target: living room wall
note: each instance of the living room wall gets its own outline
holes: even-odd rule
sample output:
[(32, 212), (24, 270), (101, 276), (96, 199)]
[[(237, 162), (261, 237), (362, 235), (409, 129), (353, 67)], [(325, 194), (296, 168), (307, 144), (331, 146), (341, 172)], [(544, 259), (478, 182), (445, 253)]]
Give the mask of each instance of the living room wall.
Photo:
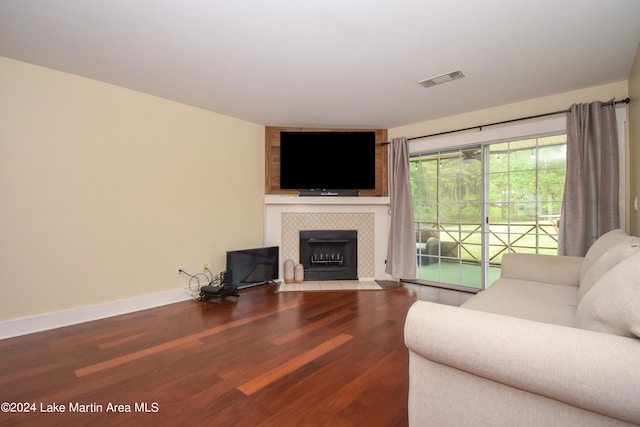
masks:
[(0, 58), (0, 199), (0, 321), (28, 317), (171, 291), (181, 292), (188, 278), (176, 276), (176, 266), (191, 272), (200, 272), (205, 262), (215, 274), (225, 268), (225, 251), (263, 245), (264, 127), (123, 88), (5, 58)]

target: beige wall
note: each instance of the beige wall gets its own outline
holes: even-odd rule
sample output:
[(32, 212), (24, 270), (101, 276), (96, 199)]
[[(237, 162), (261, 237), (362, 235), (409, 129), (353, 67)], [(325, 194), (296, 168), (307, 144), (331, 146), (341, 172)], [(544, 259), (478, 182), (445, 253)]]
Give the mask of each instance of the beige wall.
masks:
[(183, 288), (187, 284), (186, 277), (176, 278), (176, 266), (183, 266), (187, 271), (199, 272), (205, 262), (216, 273), (224, 269), (226, 250), (263, 245), (264, 130), (262, 126), (92, 80), (0, 57), (0, 311), (0, 321), (65, 310)]
[(631, 201), (629, 208), (630, 230), (633, 235), (640, 235), (640, 213), (633, 206), (633, 201), (635, 197), (640, 197), (640, 170), (637, 165), (640, 165), (640, 63), (640, 46), (639, 44), (634, 63), (629, 78), (629, 96), (631, 99), (629, 106), (629, 118), (630, 148), (629, 159), (630, 181), (629, 185), (630, 189)]

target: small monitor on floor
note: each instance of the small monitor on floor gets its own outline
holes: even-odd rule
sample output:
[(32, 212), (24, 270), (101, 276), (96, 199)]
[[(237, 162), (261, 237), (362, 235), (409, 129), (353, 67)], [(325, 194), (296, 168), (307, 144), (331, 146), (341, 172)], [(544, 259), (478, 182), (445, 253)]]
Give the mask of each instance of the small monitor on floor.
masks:
[(230, 276), (231, 285), (239, 289), (262, 284), (277, 280), (279, 277), (279, 246), (269, 247), (228, 251), (226, 257), (226, 271)]

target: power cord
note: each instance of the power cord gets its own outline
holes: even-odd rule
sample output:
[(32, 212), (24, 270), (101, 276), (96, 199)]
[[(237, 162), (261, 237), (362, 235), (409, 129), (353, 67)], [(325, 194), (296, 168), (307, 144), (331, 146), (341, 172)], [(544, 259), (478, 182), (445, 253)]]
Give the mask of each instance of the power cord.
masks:
[(208, 272), (210, 273), (211, 279), (208, 284), (209, 286), (218, 287), (222, 287), (225, 285), (222, 283), (223, 277), (223, 272), (222, 272), (215, 276), (213, 276), (213, 273), (207, 268), (204, 269)]
[[(198, 273), (194, 275), (189, 273), (183, 269), (179, 269), (178, 272), (186, 275), (190, 278), (188, 283), (185, 288), (185, 292), (191, 295), (192, 299), (196, 300), (200, 300), (200, 290), (203, 286), (200, 281), (201, 277), (206, 278), (206, 285), (210, 286), (221, 287), (223, 286), (221, 282), (221, 274), (214, 276), (212, 272), (207, 268), (205, 268), (205, 273)], [(205, 274), (208, 272), (210, 274)]]

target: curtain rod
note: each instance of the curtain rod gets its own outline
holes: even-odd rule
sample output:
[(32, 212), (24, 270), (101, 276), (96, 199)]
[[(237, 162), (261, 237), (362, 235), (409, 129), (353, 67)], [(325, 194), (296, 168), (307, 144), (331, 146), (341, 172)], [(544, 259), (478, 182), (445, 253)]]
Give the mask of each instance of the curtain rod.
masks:
[[(470, 130), (477, 129), (482, 130), (482, 128), (492, 126), (504, 124), (526, 120), (561, 114), (566, 113), (570, 113), (570, 109), (558, 111), (525, 117), (498, 122), (475, 126), (454, 130), (442, 132), (426, 135), (408, 138), (409, 141), (419, 139), (448, 134)], [(626, 104), (630, 103), (630, 99), (628, 97), (623, 100), (613, 102), (603, 103), (602, 106), (614, 105), (621, 104)]]

